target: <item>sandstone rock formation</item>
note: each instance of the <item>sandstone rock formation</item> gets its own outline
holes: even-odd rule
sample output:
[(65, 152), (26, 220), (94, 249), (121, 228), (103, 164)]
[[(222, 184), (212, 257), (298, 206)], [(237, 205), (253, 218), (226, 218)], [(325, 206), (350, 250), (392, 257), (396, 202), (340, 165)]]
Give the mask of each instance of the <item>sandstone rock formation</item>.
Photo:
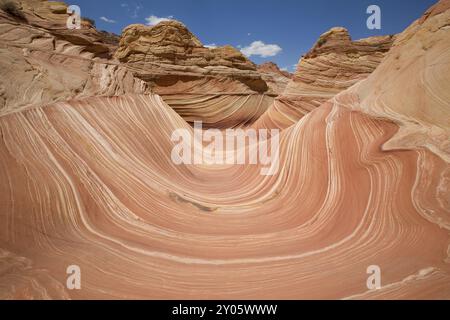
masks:
[[(284, 78), (257, 71), (255, 65), (235, 49), (229, 46), (210, 49), (203, 46), (200, 42), (185, 26), (178, 22), (166, 22), (154, 27), (133, 25), (125, 29), (121, 39), (105, 32), (99, 32), (87, 21), (83, 20), (81, 30), (70, 30), (66, 28), (67, 7), (64, 3), (38, 0), (14, 1), (24, 17), (20, 19), (0, 9), (0, 48), (4, 59), (0, 63), (2, 74), (0, 81), (0, 113), (14, 112), (18, 109), (50, 102), (97, 95), (113, 96), (128, 93), (148, 93), (152, 90), (160, 95), (180, 114), (188, 121), (203, 120), (206, 126), (221, 127), (241, 126), (253, 123), (267, 110), (276, 95), (281, 92), (277, 81), (283, 84)], [(269, 89), (264, 79), (268, 79), (273, 90)]]
[(278, 65), (273, 62), (266, 62), (257, 66), (258, 71), (262, 72), (263, 73), (273, 73), (286, 78), (292, 78), (293, 75), (287, 71), (283, 70), (281, 70), (278, 66)]
[(279, 68), (275, 63), (271, 62), (267, 62), (257, 66), (257, 70), (261, 73), (263, 79), (269, 87), (270, 91), (277, 95), (279, 95), (283, 93), (290, 80), (293, 76), (289, 72), (281, 70)]
[(251, 123), (267, 110), (277, 93), (269, 91), (269, 87), (254, 63), (250, 61), (238, 50), (230, 46), (211, 48), (204, 47), (200, 41), (181, 23), (177, 21), (164, 21), (153, 27), (141, 25), (131, 25), (124, 29), (121, 37), (120, 46), (114, 56), (123, 64), (137, 77), (143, 80), (187, 121), (201, 120), (208, 126), (221, 128), (235, 126), (240, 126)]
[(423, 147), (428, 148), (450, 163), (450, 91), (448, 87), (450, 76), (449, 48), (450, 44), (450, 1), (441, 1), (400, 35), (383, 62), (367, 80), (359, 83), (349, 91), (354, 94), (358, 93), (359, 104), (355, 108), (376, 117), (390, 118), (400, 125), (400, 131), (384, 147), (391, 149), (405, 148), (407, 149)]
[[(106, 299), (259, 299), (450, 299), (450, 167), (448, 146), (450, 110), (450, 0), (442, 0), (420, 19), (397, 37), (392, 48), (371, 75), (316, 107), (302, 117), (294, 115), (283, 120), (284, 111), (274, 104), (261, 125), (280, 125), (280, 170), (273, 176), (260, 176), (261, 165), (177, 165), (171, 160), (172, 134), (176, 129), (193, 130), (189, 123), (158, 95), (128, 93), (115, 97), (95, 96), (51, 103), (0, 114), (0, 202), (1, 206), (0, 241), (0, 299)], [(15, 32), (24, 33), (24, 25), (16, 24), (17, 29), (5, 29), (7, 42), (0, 55), (7, 56), (23, 45)], [(82, 271), (82, 290), (68, 290), (65, 285), (68, 265), (78, 265)], [(378, 265), (382, 272), (381, 289), (367, 289), (367, 267)], [(322, 92), (338, 91), (341, 81), (334, 82), (329, 79)], [(298, 74), (300, 93), (306, 96), (307, 76)], [(355, 75), (339, 75), (343, 83), (353, 83)], [(360, 64), (374, 66), (372, 58), (361, 56)], [(11, 82), (22, 85), (28, 78), (11, 78)], [(189, 82), (176, 85), (188, 93)], [(204, 86), (215, 86), (205, 77)], [(25, 36), (27, 47), (34, 42)], [(243, 85), (226, 79), (230, 85)], [(319, 55), (304, 63), (321, 59)], [(292, 94), (293, 106), (299, 102)], [(255, 147), (247, 143), (243, 149)], [(69, 49), (74, 45), (64, 41)]]
[(347, 30), (341, 27), (336, 27), (323, 34), (309, 52), (300, 60), (292, 80), (287, 86), (284, 92), (277, 100), (275, 104), (261, 120), (257, 125), (278, 127), (282, 128), (292, 125), (305, 115), (340, 92), (350, 87), (368, 76), (375, 70), (391, 47), (395, 37), (389, 36), (372, 37), (356, 41), (352, 41)]
[(18, 19), (10, 14), (2, 12), (2, 18), (10, 22), (20, 22), (25, 23), (32, 27), (44, 29), (58, 40), (63, 40), (75, 45), (83, 46), (83, 50), (93, 53), (96, 56), (110, 57), (114, 52), (116, 48), (105, 39), (104, 33), (97, 31), (88, 20), (81, 20), (82, 28), (69, 30), (66, 26), (67, 19), (69, 15), (67, 12), (67, 5), (63, 2), (51, 2), (43, 0), (1, 0), (4, 2), (11, 2), (16, 3), (19, 9), (24, 14), (24, 19)]
[(107, 58), (112, 54), (113, 46), (105, 40), (105, 35), (97, 31), (85, 21), (81, 30), (67, 30), (66, 21), (69, 16), (66, 12), (67, 8), (63, 3), (38, 0), (16, 1), (19, 11), (24, 15), (24, 19), (19, 19), (0, 9), (0, 69), (1, 73), (0, 82), (0, 114), (16, 111), (20, 108), (78, 97), (98, 95), (117, 95), (127, 93), (143, 93), (150, 92), (146, 84), (117, 63)]
[[(264, 92), (268, 89), (266, 84), (256, 70), (256, 66), (237, 50), (230, 46), (211, 48), (204, 47), (200, 41), (179, 21), (164, 21), (155, 26), (131, 25), (123, 30), (120, 45), (115, 55), (120, 61), (130, 67), (138, 77), (153, 84), (155, 93), (162, 93), (157, 87), (171, 87), (170, 93), (177, 90), (172, 86), (181, 81), (201, 80), (207, 77), (227, 78), (242, 82), (242, 89), (247, 88), (256, 92)], [(222, 87), (218, 84), (217, 91), (226, 91), (228, 87)]]

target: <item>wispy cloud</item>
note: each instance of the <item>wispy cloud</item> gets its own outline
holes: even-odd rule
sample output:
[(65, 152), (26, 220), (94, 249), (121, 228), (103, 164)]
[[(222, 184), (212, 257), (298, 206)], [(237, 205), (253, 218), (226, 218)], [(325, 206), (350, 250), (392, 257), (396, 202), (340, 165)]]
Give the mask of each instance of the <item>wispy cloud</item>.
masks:
[(241, 52), (245, 55), (249, 57), (253, 55), (262, 57), (263, 58), (276, 56), (278, 54), (282, 51), (282, 49), (279, 45), (275, 44), (266, 44), (262, 41), (255, 41), (250, 44), (250, 45), (245, 47), (241, 49)]
[(174, 17), (172, 15), (170, 16), (164, 17), (160, 17), (153, 15), (150, 16), (144, 19), (147, 21), (147, 25), (153, 26), (159, 23), (164, 21), (168, 21), (173, 20)]
[(204, 45), (204, 47), (209, 48), (217, 48), (217, 45), (214, 43), (210, 43), (212, 44), (208, 44)]
[(101, 20), (108, 23), (116, 23), (116, 21), (103, 16), (99, 18), (101, 19), (99, 20)]
[(297, 69), (298, 64), (294, 64), (290, 65), (280, 69), (280, 70), (285, 71), (287, 71), (291, 73), (295, 73)]
[(132, 4), (125, 3), (121, 3), (121, 7), (126, 9), (128, 14), (129, 15), (133, 18), (137, 18), (139, 14), (139, 12), (143, 9), (143, 5), (136, 3), (130, 3)]

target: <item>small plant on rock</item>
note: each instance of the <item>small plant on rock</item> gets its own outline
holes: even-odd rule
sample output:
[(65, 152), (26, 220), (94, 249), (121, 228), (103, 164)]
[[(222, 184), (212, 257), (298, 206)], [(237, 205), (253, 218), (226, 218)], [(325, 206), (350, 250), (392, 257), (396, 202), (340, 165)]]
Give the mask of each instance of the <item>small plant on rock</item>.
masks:
[(9, 15), (17, 19), (22, 20), (26, 20), (26, 18), (22, 10), (16, 2), (8, 0), (4, 0), (0, 1), (0, 9), (7, 13)]
[(321, 37), (318, 41), (318, 45), (319, 47), (323, 46), (326, 42), (326, 39), (322, 38)]
[(96, 27), (96, 23), (95, 20), (92, 19), (87, 17), (82, 17), (81, 19), (84, 21), (88, 22), (91, 26)]

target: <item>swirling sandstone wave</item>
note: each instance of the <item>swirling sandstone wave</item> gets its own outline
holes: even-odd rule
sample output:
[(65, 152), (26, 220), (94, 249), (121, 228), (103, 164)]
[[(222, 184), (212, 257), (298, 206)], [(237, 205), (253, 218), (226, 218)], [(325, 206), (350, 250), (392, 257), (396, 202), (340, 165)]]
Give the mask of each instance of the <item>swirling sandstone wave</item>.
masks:
[[(165, 298), (196, 299), (282, 298), (377, 299), (450, 298), (449, 232), (450, 228), (450, 170), (445, 143), (439, 144), (448, 132), (448, 73), (442, 73), (450, 62), (449, 20), (450, 10), (445, 0), (398, 37), (392, 51), (369, 78), (342, 92), (283, 129), (280, 138), (280, 170), (273, 176), (260, 176), (260, 165), (175, 165), (170, 158), (173, 143), (170, 138), (174, 129), (193, 128), (159, 96), (127, 94), (119, 97), (91, 97), (32, 107), (0, 116), (0, 202), (2, 206), (0, 230), (0, 298)], [(79, 265), (82, 273), (82, 289), (70, 291), (65, 286), (67, 265)], [(382, 287), (378, 290), (367, 290), (367, 268), (376, 264), (382, 269)], [(417, 130), (415, 123), (423, 124), (426, 130)]]
[[(243, 126), (252, 123), (264, 113), (272, 102), (274, 97), (280, 93), (281, 89), (276, 83), (280, 79), (286, 81), (284, 77), (278, 76), (257, 70), (257, 66), (236, 49), (230, 46), (211, 48), (205, 47), (196, 36), (191, 33), (184, 24), (177, 21), (164, 21), (155, 26), (131, 25), (123, 30), (119, 47), (114, 56), (137, 77), (143, 80), (187, 121), (200, 120), (212, 127), (222, 128)], [(270, 81), (270, 88), (267, 82), (263, 79)]]
[(60, 3), (37, 0), (18, 1), (18, 5), (25, 18), (19, 20), (0, 9), (0, 115), (12, 112), (35, 105), (40, 105), (72, 98), (98, 95), (109, 96), (119, 95), (127, 93), (149, 93), (150, 91), (146, 83), (136, 78), (127, 70), (116, 61), (110, 59), (114, 46), (108, 43), (103, 34), (94, 29), (88, 22), (83, 21), (83, 30), (68, 30), (66, 26), (67, 15), (66, 11), (67, 7), (64, 3)]
[(280, 94), (287, 83), (287, 78), (281, 73), (276, 73), (274, 68), (257, 70), (256, 66), (238, 51), (230, 46), (208, 49), (182, 24), (175, 21), (162, 23), (154, 27), (133, 25), (125, 29), (121, 38), (110, 36), (98, 31), (87, 21), (83, 20), (83, 28), (79, 30), (66, 29), (67, 7), (64, 3), (35, 0), (16, 1), (24, 15), (24, 19), (18, 19), (0, 10), (0, 51), (2, 58), (0, 65), (0, 113), (5, 114), (29, 107), (68, 99), (95, 96), (114, 96), (130, 93), (140, 94), (154, 92), (159, 94), (189, 122), (194, 118), (201, 119), (208, 125), (215, 127), (244, 126), (254, 122), (266, 111), (276, 95)]
[(426, 147), (450, 163), (450, 92), (449, 88), (450, 76), (450, 1), (441, 1), (433, 7), (420, 19), (414, 23), (400, 35), (383, 62), (366, 80), (359, 83), (350, 89), (350, 93), (357, 93), (361, 102), (357, 109), (374, 116), (392, 119), (400, 125), (400, 132), (384, 147), (394, 149)]
[[(426, 150), (382, 152), (379, 147), (397, 131), (395, 124), (374, 119), (340, 106), (351, 101), (325, 105), (311, 113), (295, 126), (284, 131), (281, 138), (281, 169), (278, 175), (269, 178), (259, 175), (258, 166), (236, 166), (217, 168), (190, 166), (175, 166), (170, 159), (170, 133), (176, 128), (189, 126), (157, 96), (130, 96), (119, 98), (94, 98), (51, 105), (1, 117), (1, 178), (3, 213), (0, 242), (11, 254), (25, 256), (36, 269), (44, 270), (60, 283), (65, 281), (64, 269), (71, 264), (80, 265), (83, 276), (83, 288), (79, 291), (60, 290), (56, 297), (94, 298), (342, 298), (365, 293), (366, 267), (374, 263), (382, 267), (384, 285), (396, 283), (402, 290), (387, 291), (383, 298), (408, 297), (409, 287), (425, 286), (429, 297), (448, 297), (450, 271), (447, 263), (448, 231), (423, 218), (431, 209), (436, 217), (449, 214), (445, 202), (448, 192), (439, 194), (429, 191), (438, 189), (448, 171), (447, 164)], [(15, 268), (1, 276), (3, 298), (21, 296), (21, 292), (28, 292), (29, 281), (15, 282)], [(429, 267), (436, 271), (411, 280), (403, 281)], [(428, 181), (427, 189), (417, 183), (422, 180)]]

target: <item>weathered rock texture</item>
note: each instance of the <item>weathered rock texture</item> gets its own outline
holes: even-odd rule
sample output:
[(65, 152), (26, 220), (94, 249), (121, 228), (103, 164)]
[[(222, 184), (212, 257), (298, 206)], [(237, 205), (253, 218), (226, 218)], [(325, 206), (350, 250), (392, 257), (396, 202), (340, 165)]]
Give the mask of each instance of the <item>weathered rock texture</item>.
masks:
[(144, 93), (149, 92), (146, 84), (116, 62), (109, 59), (115, 47), (106, 38), (105, 34), (98, 32), (87, 22), (83, 22), (81, 30), (67, 30), (66, 21), (69, 16), (66, 12), (66, 7), (63, 3), (32, 0), (15, 2), (25, 18), (19, 19), (0, 9), (0, 114), (8, 113), (27, 106), (36, 105), (78, 97), (98, 95), (118, 95), (128, 93)]
[[(97, 30), (87, 21), (83, 20), (81, 30), (70, 30), (66, 28), (67, 7), (64, 3), (35, 0), (14, 1), (23, 17), (19, 18), (0, 10), (0, 48), (3, 59), (0, 63), (1, 76), (0, 83), (0, 113), (7, 113), (31, 106), (70, 99), (98, 95), (114, 96), (129, 93), (143, 94), (153, 91), (160, 94), (186, 121), (204, 120), (205, 126), (220, 127), (230, 127), (251, 124), (267, 110), (276, 95), (280, 94), (287, 79), (272, 73), (257, 72), (256, 66), (237, 50), (229, 46), (210, 49), (203, 46), (197, 38), (182, 24), (174, 21), (162, 23), (153, 27), (133, 25), (125, 29), (121, 38)], [(270, 87), (264, 79), (270, 82)]]
[[(243, 88), (252, 90), (256, 92), (264, 92), (268, 89), (266, 84), (256, 70), (256, 66), (244, 56), (241, 52), (230, 46), (211, 48), (204, 47), (200, 41), (181, 23), (177, 21), (164, 21), (155, 26), (131, 25), (124, 29), (121, 38), (119, 47), (115, 55), (120, 61), (130, 67), (139, 78), (154, 84), (155, 92), (160, 93), (157, 87), (171, 87), (181, 80), (190, 81), (197, 79), (202, 80), (206, 77), (215, 77), (219, 80), (225, 78), (239, 81), (244, 84)], [(217, 92), (228, 91), (228, 87), (221, 87), (218, 83)]]
[(182, 23), (175, 21), (166, 21), (152, 27), (141, 25), (131, 25), (124, 29), (121, 37), (120, 44), (115, 56), (122, 63), (137, 77), (143, 80), (187, 121), (202, 120), (207, 126), (218, 127), (226, 127), (239, 126), (251, 123), (267, 110), (273, 99), (279, 92), (272, 91), (255, 65), (236, 49), (230, 46), (211, 48), (204, 47), (200, 41)]
[(269, 87), (270, 91), (277, 95), (279, 95), (283, 93), (285, 89), (293, 75), (286, 71), (280, 70), (276, 64), (272, 62), (267, 62), (257, 66), (257, 70), (261, 73), (263, 79)]
[[(375, 70), (391, 47), (395, 37), (389, 36), (372, 37), (356, 41), (352, 41), (348, 32), (345, 28), (337, 27), (330, 30), (322, 35), (310, 51), (300, 59), (297, 69), (292, 80), (287, 86), (284, 92), (277, 100), (273, 108), (268, 111), (269, 117), (264, 116), (260, 121), (262, 126), (284, 127), (294, 124), (303, 116), (333, 97), (338, 93), (350, 87), (356, 83), (366, 78)], [(270, 125), (270, 121), (276, 122)]]
[(82, 20), (82, 29), (68, 29), (66, 23), (69, 14), (67, 14), (67, 5), (63, 2), (51, 2), (43, 0), (1, 0), (4, 2), (11, 2), (16, 3), (19, 9), (24, 14), (24, 19), (18, 19), (10, 14), (3, 12), (2, 19), (17, 22), (25, 23), (33, 27), (44, 29), (58, 40), (64, 40), (75, 45), (83, 46), (84, 50), (92, 53), (96, 56), (109, 57), (113, 54), (116, 48), (111, 42), (105, 33), (97, 31), (88, 20)]
[(355, 85), (349, 92), (358, 95), (359, 103), (357, 109), (376, 117), (390, 118), (400, 125), (400, 131), (384, 146), (389, 149), (426, 147), (450, 162), (450, 11), (450, 1), (441, 1), (434, 6), (418, 21), (413, 24), (400, 35), (383, 62), (368, 79)]
[(287, 71), (283, 70), (281, 70), (277, 64), (273, 62), (266, 62), (257, 66), (258, 71), (262, 72), (263, 73), (273, 73), (286, 78), (292, 78), (293, 75)]
[[(450, 111), (450, 0), (441, 2), (397, 38), (392, 49), (378, 67), (368, 78), (344, 90), (280, 132), (280, 168), (274, 176), (260, 176), (261, 165), (177, 165), (171, 160), (172, 134), (176, 129), (185, 129), (192, 135), (192, 127), (157, 95), (125, 95), (118, 97), (93, 97), (63, 101), (0, 115), (0, 298), (115, 299), (371, 299), (450, 299), (450, 174), (448, 142)], [(66, 269), (70, 264), (81, 267), (82, 290), (68, 290)], [(373, 264), (382, 268), (381, 289), (367, 290), (367, 268)]]

